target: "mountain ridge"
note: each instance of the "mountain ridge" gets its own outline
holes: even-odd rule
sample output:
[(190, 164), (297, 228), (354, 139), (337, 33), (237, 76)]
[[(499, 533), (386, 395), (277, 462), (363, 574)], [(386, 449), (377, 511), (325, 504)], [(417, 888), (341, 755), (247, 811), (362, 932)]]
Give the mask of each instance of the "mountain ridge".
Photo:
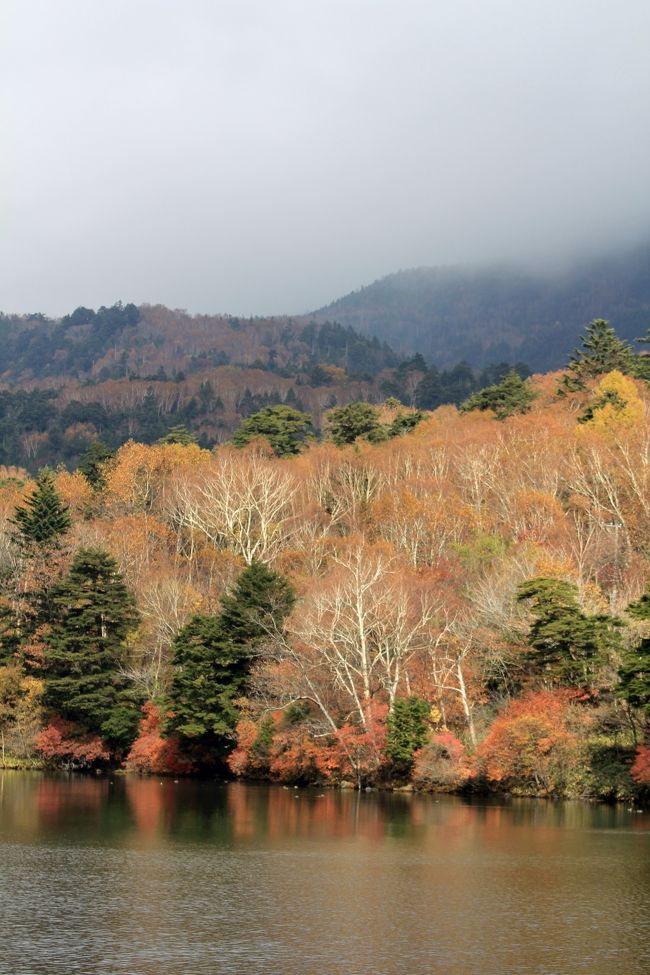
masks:
[(436, 365), (444, 368), (463, 359), (478, 367), (502, 360), (527, 362), (536, 372), (560, 368), (575, 345), (587, 322), (598, 317), (610, 319), (621, 337), (631, 341), (645, 333), (650, 322), (650, 243), (596, 258), (582, 260), (560, 271), (534, 270), (515, 264), (422, 266), (391, 273), (311, 313), (315, 321), (334, 320), (387, 343), (401, 356), (419, 353)]

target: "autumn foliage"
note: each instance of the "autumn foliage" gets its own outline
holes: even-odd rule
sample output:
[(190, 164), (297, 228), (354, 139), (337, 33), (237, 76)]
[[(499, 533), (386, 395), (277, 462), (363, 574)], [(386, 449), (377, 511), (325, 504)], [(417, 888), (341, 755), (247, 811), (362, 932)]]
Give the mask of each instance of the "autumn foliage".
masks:
[[(613, 371), (558, 394), (559, 376), (533, 377), (527, 411), (498, 419), (492, 410), (441, 407), (399, 437), (339, 445), (327, 440), (306, 442), (298, 453), (279, 458), (262, 441), (208, 450), (191, 443), (123, 444), (103, 470), (102, 481), (91, 488), (78, 473), (56, 472), (52, 481), (71, 517), (56, 554), (29, 553), (12, 542), (14, 513), (36, 490), (25, 471), (9, 471), (0, 484), (0, 662), (1, 676), (0, 727), (7, 741), (19, 741), (11, 729), (30, 729), (33, 752), (52, 762), (88, 767), (123, 761), (132, 772), (181, 774), (192, 769), (190, 723), (169, 717), (173, 700), (204, 710), (220, 733), (219, 759), (233, 775), (289, 783), (413, 784), (422, 789), (492, 788), (539, 794), (592, 794), (594, 755), (614, 755), (624, 795), (647, 781), (647, 685), (644, 667), (634, 669), (634, 693), (621, 694), (621, 673), (648, 634), (628, 610), (650, 582), (650, 421), (646, 383)], [(51, 603), (79, 550), (105, 551), (137, 605), (138, 626), (128, 629), (116, 650), (115, 677), (137, 707), (147, 701), (136, 735), (121, 752), (61, 720), (48, 706), (48, 648), (56, 647)], [(232, 644), (236, 615), (226, 613), (244, 571), (255, 572), (261, 565), (286, 581), (296, 598), (284, 612), (258, 620), (253, 643), (242, 642), (237, 686), (230, 686), (222, 652)], [(178, 642), (198, 621), (216, 628), (208, 667), (198, 640), (191, 644), (202, 692), (194, 695)], [(417, 729), (390, 743), (410, 700), (419, 702)], [(27, 674), (43, 692), (13, 690)], [(223, 671), (219, 695), (208, 685), (218, 667)]]
[(506, 788), (527, 789), (532, 791), (559, 792), (563, 790), (579, 755), (580, 739), (571, 726), (571, 695), (566, 691), (532, 693), (519, 700), (511, 702), (494, 722), (476, 754), (476, 769), (490, 782)]
[(631, 769), (631, 774), (634, 781), (640, 785), (646, 786), (650, 786), (650, 748), (642, 745), (637, 748), (634, 762)]
[(84, 768), (107, 763), (110, 758), (110, 752), (106, 744), (97, 736), (80, 734), (74, 723), (65, 720), (54, 714), (48, 724), (36, 737), (36, 747), (43, 758), (47, 761), (80, 768)]
[(146, 702), (143, 708), (144, 716), (140, 723), (138, 734), (126, 758), (125, 764), (126, 770), (143, 774), (189, 774), (192, 770), (191, 762), (182, 756), (178, 737), (174, 735), (163, 737), (164, 724), (158, 707), (152, 702)]

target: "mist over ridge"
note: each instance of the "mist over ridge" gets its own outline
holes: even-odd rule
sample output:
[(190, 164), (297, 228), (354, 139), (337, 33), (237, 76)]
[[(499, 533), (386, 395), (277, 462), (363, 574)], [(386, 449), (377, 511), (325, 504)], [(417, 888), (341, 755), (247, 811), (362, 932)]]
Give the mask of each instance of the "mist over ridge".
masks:
[(476, 366), (501, 360), (523, 360), (538, 372), (562, 367), (585, 325), (596, 316), (611, 320), (620, 336), (631, 341), (645, 333), (650, 323), (650, 242), (633, 247), (557, 265), (504, 263), (412, 268), (395, 272), (336, 300), (312, 314), (318, 322), (332, 319), (387, 342), (400, 354), (420, 353), (437, 365), (447, 366), (463, 358)]
[(432, 4), (421, 0), (332, 0), (326, 4), (255, 0), (190, 0), (186, 3), (4, 0), (0, 36), (0, 76), (4, 97), (1, 172), (5, 196), (0, 252), (0, 308), (60, 316), (80, 304), (94, 308), (123, 300), (241, 316), (293, 314), (316, 308), (401, 267), (478, 264), (512, 259), (535, 265), (633, 244), (650, 228), (650, 130), (648, 119), (650, 7), (639, 0), (597, 5), (590, 0)]

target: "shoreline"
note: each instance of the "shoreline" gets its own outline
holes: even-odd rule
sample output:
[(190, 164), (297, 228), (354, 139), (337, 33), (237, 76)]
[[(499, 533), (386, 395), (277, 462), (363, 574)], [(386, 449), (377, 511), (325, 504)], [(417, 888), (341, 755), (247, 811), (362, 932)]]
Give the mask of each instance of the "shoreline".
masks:
[(398, 784), (383, 783), (375, 785), (358, 786), (347, 779), (337, 783), (328, 782), (290, 783), (250, 777), (224, 777), (205, 775), (174, 775), (166, 773), (141, 773), (120, 768), (110, 769), (75, 769), (49, 766), (43, 763), (26, 764), (24, 760), (0, 764), (0, 775), (4, 772), (38, 773), (55, 776), (66, 775), (98, 780), (116, 778), (145, 781), (157, 779), (161, 782), (210, 782), (223, 785), (238, 784), (249, 786), (278, 787), (287, 790), (300, 790), (325, 789), (333, 791), (372, 794), (385, 794), (423, 796), (436, 796), (447, 795), (465, 798), (526, 799), (609, 805), (630, 804), (639, 811), (650, 809), (650, 797), (632, 793), (620, 795), (559, 794), (542, 791), (535, 792), (474, 787), (470, 788), (419, 788), (412, 783)]

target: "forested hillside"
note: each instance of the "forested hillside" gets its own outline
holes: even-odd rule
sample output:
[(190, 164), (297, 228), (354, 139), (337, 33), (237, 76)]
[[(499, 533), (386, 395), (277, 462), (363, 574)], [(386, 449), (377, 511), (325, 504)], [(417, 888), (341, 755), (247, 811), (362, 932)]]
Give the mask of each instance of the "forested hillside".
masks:
[(122, 766), (137, 772), (230, 774), (276, 781), (450, 789), (498, 789), (529, 794), (641, 798), (650, 781), (650, 401), (645, 356), (635, 355), (604, 322), (596, 321), (566, 371), (524, 380), (514, 371), (461, 404), (423, 413), (389, 400), (379, 408), (360, 401), (327, 412), (320, 443), (285, 406), (252, 414), (232, 443), (209, 451), (194, 443), (124, 444), (114, 456), (91, 450), (77, 472), (43, 470), (36, 481), (19, 469), (4, 469), (0, 487), (0, 740), (4, 764), (40, 763), (85, 769)]
[(76, 466), (87, 447), (97, 439), (113, 450), (131, 438), (149, 444), (185, 429), (203, 446), (210, 447), (231, 437), (243, 418), (264, 407), (282, 404), (309, 414), (314, 429), (319, 430), (324, 410), (360, 399), (377, 402), (391, 394), (405, 404), (432, 408), (445, 402), (459, 403), (470, 393), (503, 376), (509, 369), (504, 362), (485, 370), (472, 370), (465, 362), (441, 373), (417, 356), (401, 362), (389, 346), (333, 322), (318, 323), (305, 319), (244, 319), (189, 314), (164, 308), (118, 304), (94, 310), (81, 307), (57, 321), (39, 314), (20, 316), (0, 315), (0, 463), (22, 465), (34, 471), (44, 464)]
[(599, 315), (612, 321), (621, 336), (630, 340), (645, 333), (650, 321), (650, 244), (621, 254), (580, 264), (562, 272), (534, 272), (513, 266), (416, 268), (393, 274), (335, 301), (314, 315), (315, 320), (332, 319), (390, 343), (403, 357), (418, 352), (437, 366), (448, 367), (462, 359), (477, 367), (499, 361), (525, 361), (535, 372), (559, 368), (576, 343), (584, 323)]

